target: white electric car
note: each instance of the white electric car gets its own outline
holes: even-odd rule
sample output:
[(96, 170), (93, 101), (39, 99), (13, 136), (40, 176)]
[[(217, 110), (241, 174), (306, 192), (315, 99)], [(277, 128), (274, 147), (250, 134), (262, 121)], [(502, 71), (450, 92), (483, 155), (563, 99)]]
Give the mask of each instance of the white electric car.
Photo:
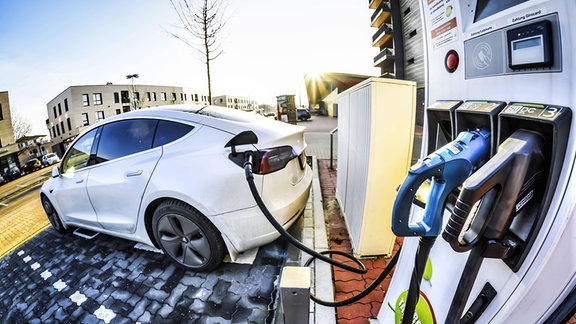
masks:
[(213, 106), (175, 105), (145, 109), (114, 116), (90, 127), (77, 137), (64, 155), (60, 164), (52, 170), (52, 177), (42, 185), (40, 198), (52, 226), (62, 234), (78, 227), (160, 247), (171, 259), (184, 268), (199, 271), (208, 271), (218, 266), (227, 252), (234, 261), (238, 253), (271, 242), (279, 236), (257, 206), (246, 181), (243, 167), (245, 150), (258, 152), (254, 164), (254, 178), (261, 196), (276, 219), (286, 228), (290, 227), (304, 210), (309, 195), (312, 173), (306, 161), (303, 128), (228, 108)]

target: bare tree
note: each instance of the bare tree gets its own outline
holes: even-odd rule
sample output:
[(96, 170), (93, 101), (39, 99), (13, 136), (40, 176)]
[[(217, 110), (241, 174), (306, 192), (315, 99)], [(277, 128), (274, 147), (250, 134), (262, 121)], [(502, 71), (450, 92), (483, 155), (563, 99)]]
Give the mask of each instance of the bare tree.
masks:
[(12, 124), (15, 140), (16, 141), (32, 131), (32, 127), (29, 121), (25, 118), (13, 110), (11, 110), (11, 118)]
[(177, 14), (183, 29), (185, 32), (180, 34), (169, 32), (172, 35), (185, 43), (196, 51), (200, 56), (201, 61), (206, 65), (206, 69), (208, 90), (208, 97), (209, 103), (212, 103), (211, 81), (210, 63), (221, 55), (223, 52), (220, 41), (220, 35), (225, 25), (223, 0), (170, 0), (171, 5)]

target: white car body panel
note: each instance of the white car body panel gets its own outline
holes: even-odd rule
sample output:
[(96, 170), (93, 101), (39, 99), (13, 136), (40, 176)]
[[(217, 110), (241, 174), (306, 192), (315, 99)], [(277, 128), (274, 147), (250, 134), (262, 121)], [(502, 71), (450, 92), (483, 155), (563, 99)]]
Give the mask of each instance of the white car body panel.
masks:
[(162, 154), (162, 146), (153, 149), (92, 166), (87, 184), (87, 191), (97, 216), (98, 222), (103, 228), (124, 233), (131, 233), (135, 232), (138, 213), (144, 192), (156, 165)]
[[(223, 146), (236, 135), (247, 130), (252, 130), (259, 138), (259, 144), (238, 146), (236, 151), (259, 150), (281, 146), (291, 146), (296, 155), (303, 154), (306, 145), (303, 134), (304, 128), (279, 122), (257, 115), (240, 112), (207, 108), (204, 112), (216, 116), (225, 115), (226, 120), (193, 113), (203, 107), (181, 106), (183, 110), (175, 106), (170, 106), (163, 109), (146, 109), (111, 117), (91, 127), (84, 133), (113, 121), (126, 119), (145, 118), (175, 121), (194, 126), (193, 130), (181, 138), (159, 147), (84, 168), (69, 175), (62, 174), (47, 181), (41, 190), (53, 203), (65, 226), (77, 226), (148, 244), (154, 244), (149, 227), (149, 220), (158, 202), (168, 199), (175, 199), (185, 202), (203, 214), (219, 229), (233, 260), (238, 252), (271, 242), (279, 236), (257, 206), (250, 192), (242, 167), (230, 160), (231, 148)], [(285, 168), (266, 175), (255, 174), (255, 183), (270, 211), (285, 228), (291, 226), (305, 208), (312, 180), (312, 172), (308, 165), (294, 157)], [(75, 199), (69, 199), (70, 193), (74, 194)]]

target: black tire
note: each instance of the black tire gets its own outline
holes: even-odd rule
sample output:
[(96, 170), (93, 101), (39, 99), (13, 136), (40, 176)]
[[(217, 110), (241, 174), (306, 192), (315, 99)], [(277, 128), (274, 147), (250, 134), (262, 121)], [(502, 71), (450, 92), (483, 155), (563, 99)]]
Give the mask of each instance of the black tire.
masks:
[(46, 213), (47, 217), (51, 224), (54, 229), (58, 232), (62, 234), (66, 234), (72, 231), (72, 228), (66, 227), (62, 222), (57, 212), (50, 201), (46, 196), (42, 196), (41, 200), (43, 208)]
[(182, 202), (170, 200), (160, 204), (154, 212), (152, 221), (153, 233), (156, 241), (167, 256), (179, 266), (189, 270), (198, 271), (211, 271), (220, 265), (226, 252), (225, 245), (220, 232), (207, 218), (194, 208)]

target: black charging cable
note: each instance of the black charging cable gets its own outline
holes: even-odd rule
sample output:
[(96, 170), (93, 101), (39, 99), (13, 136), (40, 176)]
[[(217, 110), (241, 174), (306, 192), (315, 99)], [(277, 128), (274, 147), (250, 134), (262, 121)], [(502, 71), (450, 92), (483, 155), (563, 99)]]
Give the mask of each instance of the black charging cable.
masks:
[[(319, 259), (332, 265), (355, 273), (364, 274), (368, 271), (363, 263), (351, 254), (340, 251), (331, 250), (320, 252), (311, 249), (296, 239), (285, 230), (277, 221), (267, 208), (260, 195), (254, 182), (254, 178), (252, 168), (253, 152), (245, 152), (244, 170), (246, 179), (248, 183), (252, 194), (257, 204), (266, 218), (271, 224), (282, 236), (299, 249), (312, 256), (304, 265), (309, 266), (314, 259)], [(348, 299), (336, 302), (321, 300), (311, 294), (310, 298), (315, 302), (323, 306), (336, 307), (347, 305), (359, 300), (367, 295), (378, 286), (391, 271), (396, 264), (400, 253), (400, 248), (383, 271), (375, 281), (367, 288), (359, 294)], [(360, 267), (356, 268), (344, 263), (334, 260), (327, 255), (337, 254), (345, 257), (351, 260)]]

